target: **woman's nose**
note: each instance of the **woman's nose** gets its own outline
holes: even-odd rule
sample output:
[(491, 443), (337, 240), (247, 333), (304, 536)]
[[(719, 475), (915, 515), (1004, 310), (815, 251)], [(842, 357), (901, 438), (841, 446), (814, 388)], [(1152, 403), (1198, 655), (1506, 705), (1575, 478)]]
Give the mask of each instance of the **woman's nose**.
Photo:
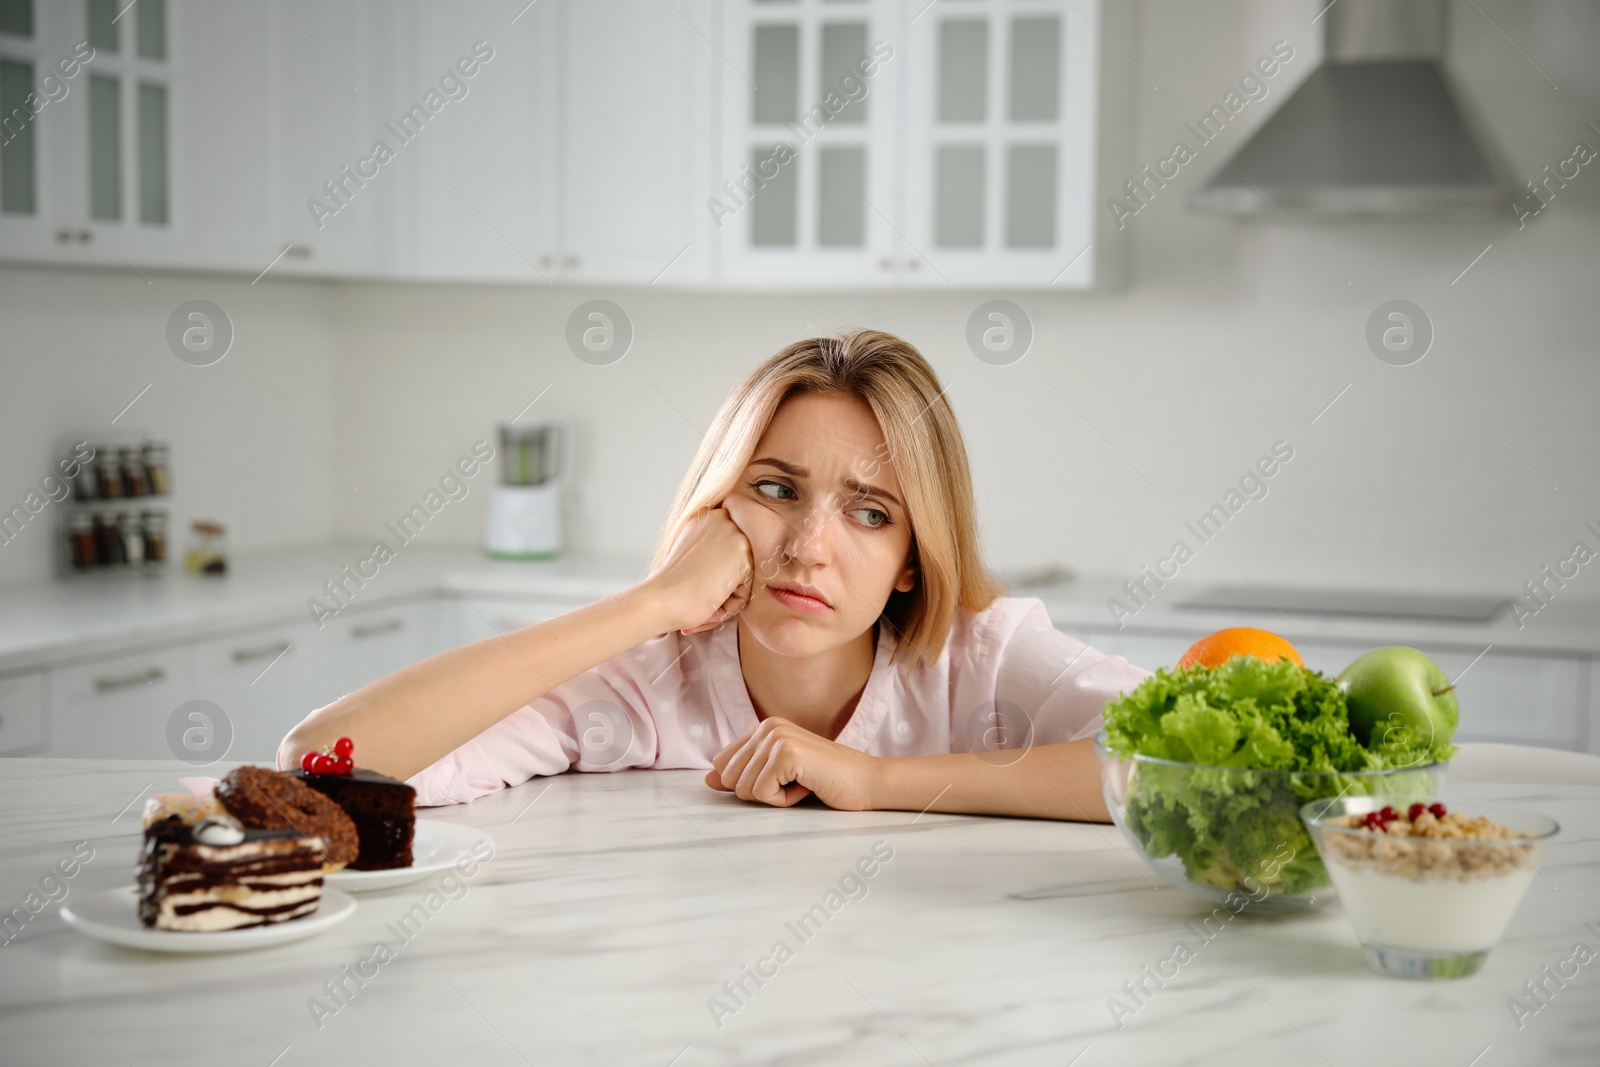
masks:
[(831, 500), (823, 499), (814, 504), (803, 513), (798, 524), (789, 531), (789, 537), (785, 545), (785, 556), (800, 566), (811, 566), (826, 562), (830, 552), (830, 541), (833, 534), (833, 520), (834, 510)]

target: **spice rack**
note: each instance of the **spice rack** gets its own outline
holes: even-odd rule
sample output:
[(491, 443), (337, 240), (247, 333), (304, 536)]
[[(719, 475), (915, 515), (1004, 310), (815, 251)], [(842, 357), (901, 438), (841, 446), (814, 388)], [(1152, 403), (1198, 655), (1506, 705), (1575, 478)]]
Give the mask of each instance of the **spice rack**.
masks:
[(102, 432), (73, 438), (58, 448), (58, 467), (71, 490), (61, 502), (59, 574), (71, 576), (156, 575), (164, 572), (170, 558), (169, 517), (172, 490), (169, 445), (144, 434), (130, 432), (115, 436)]

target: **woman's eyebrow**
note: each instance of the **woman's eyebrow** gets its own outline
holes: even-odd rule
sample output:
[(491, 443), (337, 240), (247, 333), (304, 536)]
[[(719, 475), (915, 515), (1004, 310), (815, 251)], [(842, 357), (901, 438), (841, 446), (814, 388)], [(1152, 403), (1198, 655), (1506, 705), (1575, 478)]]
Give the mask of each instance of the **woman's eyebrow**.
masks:
[(751, 465), (761, 464), (771, 466), (790, 476), (804, 478), (809, 476), (809, 470), (776, 458), (768, 457), (751, 460)]

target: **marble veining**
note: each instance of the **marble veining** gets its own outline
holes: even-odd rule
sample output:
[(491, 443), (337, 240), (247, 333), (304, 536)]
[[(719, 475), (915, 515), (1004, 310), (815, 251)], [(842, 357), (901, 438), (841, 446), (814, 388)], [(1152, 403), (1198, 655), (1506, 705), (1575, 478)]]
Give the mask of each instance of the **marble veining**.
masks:
[[(489, 829), (499, 845), (495, 858), (459, 884), (438, 879), (363, 898), (354, 918), (300, 944), (216, 957), (161, 957), (101, 945), (64, 926), (51, 902), (0, 950), (0, 1013), (5, 1063), (268, 1064), (334, 1063), (773, 1064), (1167, 1064), (1502, 1065), (1600, 1062), (1600, 963), (1587, 966), (1519, 1026), (1507, 1003), (1582, 940), (1600, 951), (1600, 844), (1600, 788), (1470, 785), (1465, 797), (1525, 806), (1557, 818), (1565, 832), (1484, 971), (1464, 981), (1415, 985), (1371, 973), (1338, 904), (1306, 916), (1235, 919), (1203, 941), (1189, 924), (1208, 909), (1147, 871), (1113, 829), (1033, 820), (755, 807), (705, 789), (697, 772), (629, 772), (539, 779), (467, 806), (425, 810), (424, 816)], [(0, 909), (18, 907), (60, 857), (85, 841), (95, 854), (66, 884), (67, 899), (131, 882), (142, 795), (172, 788), (190, 770), (175, 762), (0, 759)], [(1183, 939), (1193, 956), (1118, 1027), (1107, 1002)], [(841, 881), (874, 851), (893, 854), (870, 875)], [(354, 979), (382, 942), (389, 956)], [(420, 905), (427, 918), (396, 933)]]

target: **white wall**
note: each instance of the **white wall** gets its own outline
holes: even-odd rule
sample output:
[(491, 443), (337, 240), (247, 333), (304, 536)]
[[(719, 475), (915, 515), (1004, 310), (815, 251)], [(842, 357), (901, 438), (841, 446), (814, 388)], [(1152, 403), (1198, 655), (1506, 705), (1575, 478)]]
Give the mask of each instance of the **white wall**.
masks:
[[(232, 551), (325, 540), (331, 535), (333, 483), (340, 480), (284, 417), (326, 452), (329, 448), (334, 353), (331, 310), (337, 289), (296, 282), (270, 285), (228, 280), (125, 273), (0, 269), (0, 510), (9, 511), (55, 467), (57, 440), (79, 432), (96, 445), (111, 431), (144, 430), (170, 442), (174, 492), (169, 539), (175, 554), (185, 551), (188, 519), (202, 517), (225, 522)], [(176, 360), (164, 340), (167, 318), (180, 303), (207, 298), (226, 309), (236, 329), (233, 347), (219, 363), (202, 369)], [(50, 571), (61, 506), (51, 503), (0, 551), (0, 584), (33, 580)], [(118, 419), (121, 411), (149, 384), (149, 390)]]
[[(1292, 442), (1296, 457), (1181, 574), (1185, 589), (1227, 579), (1515, 593), (1522, 580), (1570, 549), (1584, 519), (1600, 519), (1600, 432), (1593, 409), (1600, 394), (1600, 163), (1590, 167), (1522, 232), (1513, 218), (1472, 224), (1248, 225), (1187, 213), (1182, 201), (1268, 112), (1255, 105), (1127, 227), (1132, 282), (1118, 293), (1019, 296), (1037, 328), (1033, 351), (1017, 365), (999, 369), (976, 361), (962, 339), (977, 294), (738, 296), (662, 292), (161, 281), (156, 295), (137, 277), (6, 272), (0, 279), (6, 336), (0, 493), (23, 492), (61, 426), (108, 418), (149, 379), (158, 384), (131, 412), (172, 437), (179, 477), (205, 486), (207, 509), (233, 522), (236, 546), (386, 535), (382, 524), (419, 500), (448, 465), (549, 385), (533, 412), (566, 414), (578, 427), (576, 546), (644, 554), (703, 428), (738, 376), (793, 339), (854, 324), (901, 333), (935, 362), (965, 427), (978, 477), (986, 546), (1000, 567), (1059, 561), (1084, 570), (1132, 574), (1159, 555), (1278, 438)], [(1568, 156), (1575, 141), (1600, 142), (1583, 117), (1600, 118), (1592, 62), (1597, 35), (1582, 3), (1455, 5), (1454, 63), (1520, 179)], [(1159, 88), (1133, 76), (1138, 98), (1106, 118), (1135, 126), (1134, 167), (1166, 154), (1174, 137), (1280, 37), (1298, 50), (1267, 103), (1274, 106), (1320, 55), (1315, 3), (1144, 1), (1135, 39), (1118, 43)], [(205, 378), (165, 353), (158, 328), (175, 302), (206, 295), (244, 316), (240, 348)], [(638, 331), (632, 352), (611, 368), (588, 367), (567, 352), (562, 332), (569, 311), (597, 294), (622, 303)], [(1381, 365), (1363, 341), (1368, 313), (1395, 296), (1422, 304), (1438, 330), (1432, 353), (1409, 369)], [(423, 534), (427, 544), (477, 543), (488, 476), (480, 475), (466, 501), (448, 506)], [(351, 488), (249, 387), (252, 377), (360, 488)], [(38, 552), (0, 549), (0, 581), (32, 576)], [(1532, 56), (1559, 92), (1476, 11), (1480, 9)], [(1491, 242), (1494, 248), (1455, 285), (1451, 281)], [(1352, 388), (1313, 426), (1310, 421), (1348, 383)]]

